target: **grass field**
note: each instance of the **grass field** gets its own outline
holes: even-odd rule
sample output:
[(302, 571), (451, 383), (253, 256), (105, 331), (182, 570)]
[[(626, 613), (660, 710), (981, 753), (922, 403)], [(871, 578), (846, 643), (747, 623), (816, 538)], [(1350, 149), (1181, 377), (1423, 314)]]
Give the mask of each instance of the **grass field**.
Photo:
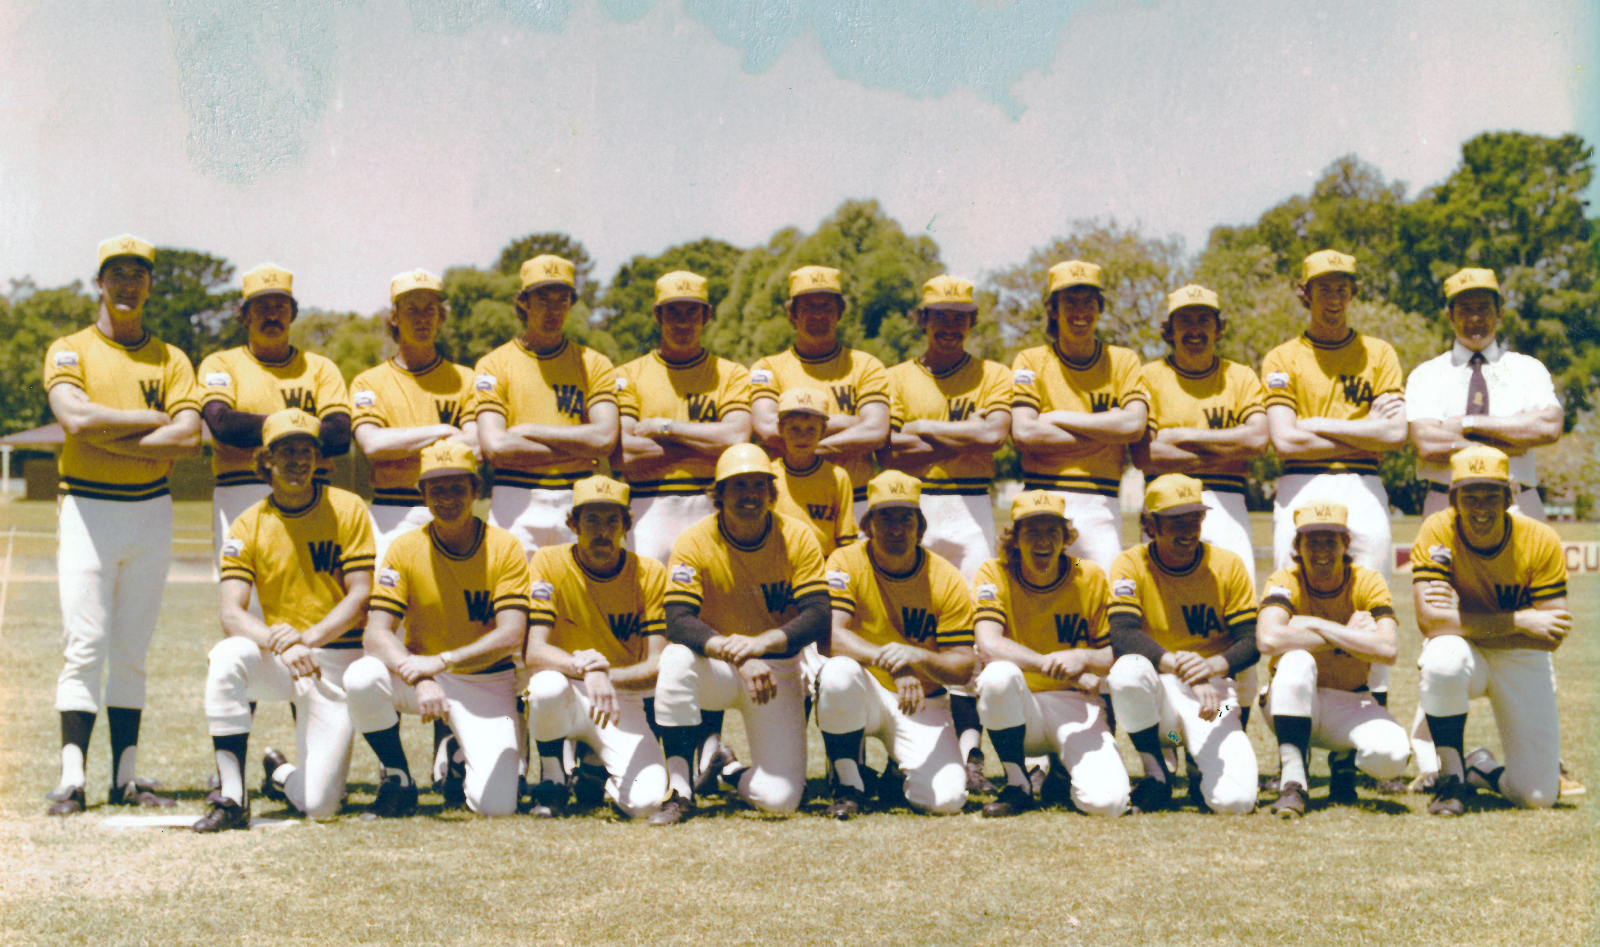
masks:
[[(1360, 808), (1315, 809), (1298, 823), (1201, 815), (1191, 810), (1105, 822), (1062, 811), (1035, 812), (1010, 820), (875, 813), (842, 825), (824, 818), (821, 741), (811, 728), (811, 792), (801, 816), (775, 820), (727, 807), (663, 831), (595, 816), (543, 823), (522, 817), (492, 822), (439, 809), (437, 796), (424, 791), (422, 815), (388, 824), (358, 820), (374, 788), (377, 764), (363, 744), (355, 750), (351, 807), (333, 822), (200, 837), (185, 830), (105, 829), (101, 818), (126, 811), (103, 806), (109, 769), (105, 727), (99, 726), (89, 757), (89, 813), (65, 820), (46, 818), (43, 796), (57, 777), (58, 729), (51, 703), (59, 664), (59, 610), (54, 583), (10, 583), (0, 633), (8, 658), (0, 668), (0, 851), (10, 853), (0, 880), (0, 945), (43, 943), (520, 943), (1405, 944), (1591, 944), (1596, 941), (1595, 800), (1526, 813), (1486, 797), (1459, 820), (1428, 818), (1425, 797), (1364, 794)], [(201, 704), (206, 651), (219, 638), (213, 585), (193, 582), (169, 584), (153, 653), (140, 771), (176, 790), (184, 813), (201, 813), (202, 782), (213, 769)], [(1600, 576), (1581, 576), (1571, 583), (1579, 630), (1558, 654), (1564, 756), (1587, 785), (1600, 787), (1594, 728)], [(1393, 704), (1407, 724), (1416, 700), (1418, 646), (1405, 575), (1395, 587), (1404, 645), (1393, 679)], [(289, 712), (282, 705), (262, 707), (247, 776), (258, 783), (260, 748), (293, 746)], [(0, 534), (53, 531), (52, 505), (0, 504)], [(178, 555), (207, 555), (205, 504), (180, 504)], [(1499, 747), (1486, 701), (1478, 701), (1469, 724), (1468, 743)], [(54, 555), (48, 538), (18, 536), (12, 556), (19, 562)], [(1276, 750), (1258, 715), (1249, 728), (1265, 771), (1276, 771)], [(412, 717), (404, 732), (414, 760), (423, 758), (429, 736)], [(1315, 754), (1313, 807), (1324, 793), (1325, 759)], [(1409, 541), (1415, 522), (1396, 522), (1396, 541)], [(729, 715), (733, 743), (743, 747), (737, 715)], [(256, 801), (257, 816), (277, 814), (277, 805)], [(1595, 538), (1589, 527), (1565, 532), (1572, 538)]]

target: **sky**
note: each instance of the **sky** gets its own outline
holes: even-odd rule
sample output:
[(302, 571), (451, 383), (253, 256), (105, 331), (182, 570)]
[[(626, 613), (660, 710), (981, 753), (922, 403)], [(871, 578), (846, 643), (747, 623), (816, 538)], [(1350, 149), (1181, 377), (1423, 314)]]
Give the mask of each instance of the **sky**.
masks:
[(1245, 223), (1312, 184), (1334, 159), (1352, 152), (1414, 193), (1449, 176), (1467, 139), (1493, 129), (1600, 139), (1600, 12), (1592, 2), (1194, 0), (594, 0), (85, 0), (0, 0), (0, 280), (30, 276), (42, 287), (93, 278), (97, 241), (123, 232), (228, 258), (238, 273), (268, 260), (292, 269), (302, 305), (371, 313), (387, 305), (388, 278), (405, 269), (491, 264), (511, 238), (563, 230), (585, 243), (603, 280), (631, 257), (708, 236), (752, 247), (787, 225), (810, 231), (847, 198), (875, 198), (908, 232), (932, 235), (950, 272), (971, 278), (1015, 264), (1084, 217), (1116, 221), (1200, 249), (1213, 225)]

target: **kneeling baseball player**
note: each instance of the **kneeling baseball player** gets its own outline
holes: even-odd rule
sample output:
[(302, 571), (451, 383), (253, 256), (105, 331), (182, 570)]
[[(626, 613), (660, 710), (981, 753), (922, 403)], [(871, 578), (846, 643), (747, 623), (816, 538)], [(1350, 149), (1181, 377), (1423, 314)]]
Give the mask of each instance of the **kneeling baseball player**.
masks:
[(983, 806), (984, 817), (1013, 816), (1036, 805), (1025, 764), (1027, 755), (1057, 754), (1070, 775), (1073, 802), (1083, 813), (1116, 817), (1129, 809), (1130, 783), (1097, 687), (1113, 665), (1108, 620), (1109, 590), (1105, 573), (1094, 563), (1065, 553), (1075, 538), (1061, 495), (1045, 491), (1026, 491), (1012, 502), (1012, 526), (1001, 535), (1001, 556), (980, 566), (975, 582), (978, 649), (987, 663), (977, 680), (978, 712), (1004, 768), (1006, 782), (997, 799)]
[(465, 757), (464, 799), (471, 810), (490, 817), (514, 814), (518, 799), (517, 673), (512, 659), (523, 643), (527, 625), (528, 569), (520, 542), (508, 531), (487, 525), (472, 512), (481, 489), (477, 462), (469, 445), (443, 439), (421, 450), (418, 486), (432, 519), (426, 526), (402, 533), (389, 547), (377, 575), (364, 641), (367, 654), (346, 670), (344, 681), (352, 723), (372, 748), (382, 767), (380, 787), (369, 814), (385, 819), (411, 813), (419, 795), (401, 742), (399, 712), (448, 722)]
[[(1294, 566), (1272, 573), (1260, 608), (1257, 638), (1261, 654), (1275, 657), (1267, 703), (1279, 745), (1281, 768), (1279, 796), (1269, 810), (1283, 819), (1297, 818), (1306, 812), (1308, 750), (1314, 745), (1337, 753), (1355, 751), (1355, 765), (1376, 779), (1391, 780), (1403, 773), (1410, 755), (1406, 732), (1368, 691), (1371, 664), (1392, 665), (1397, 652), (1397, 625), (1386, 580), (1376, 571), (1353, 563), (1349, 552), (1348, 509), (1333, 501), (1312, 501), (1295, 508)], [(1330, 754), (1329, 803), (1351, 804), (1357, 801), (1355, 770), (1335, 765)]]
[(568, 779), (563, 770), (563, 741), (574, 740), (580, 752), (573, 790), (579, 806), (590, 807), (608, 798), (629, 818), (653, 813), (666, 796), (667, 777), (663, 753), (651, 729), (646, 698), (655, 689), (659, 657), (666, 644), (663, 606), (667, 571), (658, 561), (625, 550), (631, 523), (629, 487), (599, 475), (577, 482), (568, 526), (578, 537), (577, 543), (540, 548), (531, 562), (533, 609), (525, 662), (534, 673), (527, 688), (529, 730), (540, 760), (540, 781), (534, 786), (532, 815), (548, 818), (562, 813), (568, 799)]
[[(215, 750), (220, 787), (208, 799), (207, 813), (192, 826), (197, 833), (248, 828), (250, 815), (242, 771), (252, 722), (251, 701), (293, 700), (295, 710), (298, 769), (268, 749), (264, 793), (285, 795), (293, 806), (313, 819), (327, 819), (336, 813), (345, 791), (353, 733), (343, 687), (344, 672), (360, 657), (372, 580), (374, 541), (365, 505), (356, 494), (316, 483), (314, 475), (321, 460), (319, 421), (292, 407), (267, 416), (255, 460), (257, 473), (273, 491), (234, 519), (221, 554), (220, 620), (228, 637), (211, 649), (204, 703)], [(250, 613), (251, 591), (256, 590), (264, 618)]]

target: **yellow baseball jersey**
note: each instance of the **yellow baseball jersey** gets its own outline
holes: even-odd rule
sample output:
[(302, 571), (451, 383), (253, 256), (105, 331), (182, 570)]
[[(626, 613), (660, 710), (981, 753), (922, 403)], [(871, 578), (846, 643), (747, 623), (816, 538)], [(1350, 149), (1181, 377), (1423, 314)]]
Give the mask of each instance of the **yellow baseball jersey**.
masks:
[[(469, 645), (493, 630), (497, 613), (506, 610), (529, 611), (529, 578), (527, 562), (519, 541), (507, 531), (476, 520), (478, 535), (470, 551), (459, 556), (446, 549), (434, 535), (434, 523), (402, 534), (387, 549), (384, 560), (376, 572), (370, 608), (387, 612), (404, 621), (405, 645), (412, 654), (433, 655)], [(486, 673), (513, 669), (511, 657), (464, 664), (455, 669), (457, 673)]]
[[(222, 549), (220, 574), (223, 579), (242, 579), (256, 587), (266, 625), (285, 623), (303, 632), (319, 621), (347, 594), (342, 581), (346, 573), (373, 570), (375, 547), (366, 506), (357, 495), (334, 487), (317, 485), (314, 499), (304, 510), (286, 511), (277, 506), (271, 495), (256, 503), (235, 519)], [(361, 648), (362, 628), (349, 629), (326, 647)]]
[[(670, 362), (658, 350), (623, 365), (616, 371), (620, 416), (634, 419), (665, 418), (680, 422), (715, 423), (724, 420), (730, 412), (750, 411), (749, 371), (740, 364), (703, 352), (696, 358), (685, 363)], [(698, 455), (682, 461), (667, 462), (644, 469), (628, 477), (633, 498), (700, 494), (714, 483), (715, 458)]]
[(532, 623), (551, 626), (549, 643), (570, 653), (589, 648), (602, 653), (613, 667), (628, 667), (647, 659), (649, 636), (665, 634), (664, 602), (667, 586), (667, 570), (656, 560), (625, 552), (617, 572), (605, 577), (587, 569), (577, 558), (575, 543), (540, 548), (531, 561)]
[[(441, 356), (428, 365), (415, 371), (403, 368), (390, 359), (357, 375), (351, 385), (351, 399), (354, 409), (352, 426), (375, 425), (384, 428), (406, 428), (448, 424), (459, 427), (473, 418), (473, 372), (465, 366), (449, 362)], [(419, 452), (403, 459), (371, 462), (370, 482), (374, 490), (374, 505), (419, 506), (423, 501), (416, 485), (421, 463)]]
[[(669, 561), (669, 584), (664, 601), (668, 604), (684, 604), (696, 610), (701, 620), (719, 634), (755, 635), (783, 625), (800, 613), (795, 603), (804, 596), (825, 592), (824, 561), (811, 529), (799, 521), (774, 512), (764, 535), (753, 544), (743, 545), (727, 534), (721, 513), (701, 519), (676, 539)], [(775, 657), (789, 657), (798, 652), (786, 652)]]
[[(869, 540), (838, 549), (827, 558), (826, 575), (832, 609), (850, 614), (849, 629), (869, 643), (880, 646), (899, 642), (935, 652), (974, 644), (974, 616), (970, 590), (958, 570), (944, 558), (918, 546), (915, 566), (906, 574), (891, 574), (872, 561)], [(888, 690), (896, 690), (893, 675), (873, 666), (867, 670)], [(936, 696), (944, 690), (938, 687), (929, 696)]]
[[(490, 412), (504, 417), (508, 427), (520, 424), (572, 426), (588, 423), (589, 410), (601, 403), (617, 403), (615, 373), (612, 362), (600, 353), (565, 339), (553, 353), (539, 354), (527, 349), (520, 339), (513, 339), (479, 359), (475, 370), (474, 391), (475, 397), (474, 418)], [(566, 489), (596, 472), (596, 461), (571, 459), (534, 470), (495, 466), (495, 484), (535, 489)]]
[[(1093, 356), (1081, 364), (1067, 360), (1054, 345), (1039, 346), (1019, 352), (1013, 362), (1014, 387), (1013, 406), (1034, 408), (1041, 414), (1056, 410), (1096, 414), (1125, 406), (1141, 367), (1139, 357), (1129, 349), (1097, 342)], [(1055, 455), (1048, 461), (1023, 453), (1024, 488), (1112, 496), (1118, 496), (1125, 454), (1125, 445), (1084, 441), (1072, 449)]]
[[(268, 415), (294, 406), (322, 420), (334, 413), (352, 413), (346, 386), (338, 367), (324, 356), (293, 348), (282, 363), (267, 363), (255, 357), (247, 345), (208, 355), (202, 362), (198, 373), (202, 405), (220, 401), (232, 410)], [(212, 440), (212, 464), (217, 486), (263, 483), (254, 470), (254, 448), (237, 448)], [(324, 462), (315, 475), (325, 484), (329, 475), (329, 466)]]
[[(1267, 406), (1282, 405), (1293, 408), (1299, 417), (1322, 417), (1343, 420), (1366, 419), (1373, 401), (1384, 394), (1403, 394), (1404, 383), (1397, 354), (1389, 342), (1356, 333), (1352, 328), (1343, 341), (1331, 344), (1316, 341), (1303, 333), (1271, 350), (1263, 359), (1262, 374)], [(1378, 453), (1351, 448), (1336, 457), (1312, 461), (1285, 461), (1285, 473), (1319, 473), (1340, 472), (1378, 474)]]
[[(1001, 559), (991, 559), (980, 566), (974, 581), (975, 619), (999, 622), (1008, 637), (1042, 655), (1075, 648), (1097, 649), (1109, 646), (1109, 587), (1105, 572), (1094, 562), (1063, 556), (1063, 567), (1056, 581), (1047, 587), (1032, 586), (1017, 569)], [(1024, 675), (1031, 692), (1073, 689), (1073, 684), (1026, 671)]]
[[(1452, 585), (1458, 593), (1462, 612), (1510, 613), (1567, 595), (1567, 570), (1560, 541), (1553, 528), (1525, 517), (1507, 515), (1503, 540), (1493, 549), (1474, 548), (1461, 533), (1454, 508), (1449, 508), (1426, 518), (1415, 539), (1410, 556), (1414, 583), (1439, 579)], [(1540, 647), (1531, 638), (1525, 647)]]
[[(1217, 430), (1237, 427), (1253, 416), (1265, 413), (1265, 391), (1257, 375), (1245, 365), (1216, 357), (1207, 371), (1192, 373), (1179, 368), (1173, 358), (1168, 357), (1143, 366), (1126, 401), (1145, 403), (1149, 413), (1148, 428), (1152, 433), (1165, 428), (1181, 427)], [(1209, 490), (1244, 494), (1249, 464), (1245, 459), (1221, 462), (1193, 474)]]
[[(869, 404), (884, 404), (887, 410), (890, 402), (887, 375), (882, 363), (870, 354), (841, 345), (830, 354), (814, 358), (800, 355), (792, 349), (756, 360), (751, 370), (751, 400), (766, 398), (776, 401), (783, 391), (791, 387), (811, 387), (828, 394), (830, 414), (859, 415), (860, 409)], [(850, 478), (858, 502), (866, 498), (866, 483), (873, 473), (871, 456), (862, 456), (843, 466)]]
[(1145, 632), (1160, 646), (1169, 651), (1190, 651), (1207, 658), (1222, 654), (1232, 643), (1230, 629), (1257, 619), (1257, 604), (1252, 584), (1241, 559), (1232, 552), (1204, 543), (1195, 562), (1184, 570), (1170, 570), (1155, 557), (1154, 543), (1125, 549), (1114, 561), (1110, 573), (1111, 599), (1107, 617), (1129, 613), (1141, 619)]
[[(47, 350), (42, 378), (46, 392), (61, 384), (70, 384), (84, 391), (92, 402), (119, 410), (160, 410), (173, 417), (183, 410), (200, 410), (192, 366), (182, 351), (146, 333), (141, 341), (126, 346), (109, 339), (94, 325), (54, 341)], [(171, 461), (133, 458), (107, 451), (69, 433), (60, 454), (60, 494), (107, 500), (138, 501), (169, 495), (167, 480)]]
[[(1305, 615), (1344, 625), (1356, 611), (1366, 611), (1376, 618), (1395, 617), (1388, 585), (1380, 573), (1362, 566), (1347, 564), (1343, 580), (1337, 589), (1330, 592), (1320, 592), (1311, 588), (1298, 565), (1276, 571), (1269, 577), (1260, 608), (1277, 607), (1286, 610), (1292, 616)], [(1371, 665), (1370, 659), (1336, 648), (1316, 653), (1317, 687), (1346, 691), (1365, 690)]]
[(859, 535), (853, 512), (853, 493), (848, 474), (841, 467), (817, 457), (810, 467), (800, 471), (791, 470), (786, 461), (777, 461), (774, 465), (778, 495), (775, 511), (811, 526), (823, 556), (830, 555), (835, 549), (855, 541)]
[[(1012, 372), (1002, 364), (966, 355), (955, 367), (937, 375), (915, 358), (902, 363), (887, 371), (891, 396), (891, 428), (898, 430), (911, 420), (962, 421), (980, 419), (994, 411), (1010, 411), (1013, 396)], [(994, 477), (993, 452), (974, 448), (962, 452), (959, 456), (907, 472), (922, 479), (922, 492), (927, 495), (987, 495)]]

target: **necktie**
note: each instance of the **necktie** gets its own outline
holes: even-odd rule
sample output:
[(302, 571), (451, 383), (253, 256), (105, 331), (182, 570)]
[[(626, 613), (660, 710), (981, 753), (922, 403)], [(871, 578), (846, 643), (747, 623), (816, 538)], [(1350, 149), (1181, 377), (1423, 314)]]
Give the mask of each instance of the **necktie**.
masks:
[(1488, 413), (1488, 393), (1483, 368), (1486, 359), (1482, 352), (1474, 352), (1469, 361), (1471, 368), (1466, 411), (1467, 415), (1484, 415)]

